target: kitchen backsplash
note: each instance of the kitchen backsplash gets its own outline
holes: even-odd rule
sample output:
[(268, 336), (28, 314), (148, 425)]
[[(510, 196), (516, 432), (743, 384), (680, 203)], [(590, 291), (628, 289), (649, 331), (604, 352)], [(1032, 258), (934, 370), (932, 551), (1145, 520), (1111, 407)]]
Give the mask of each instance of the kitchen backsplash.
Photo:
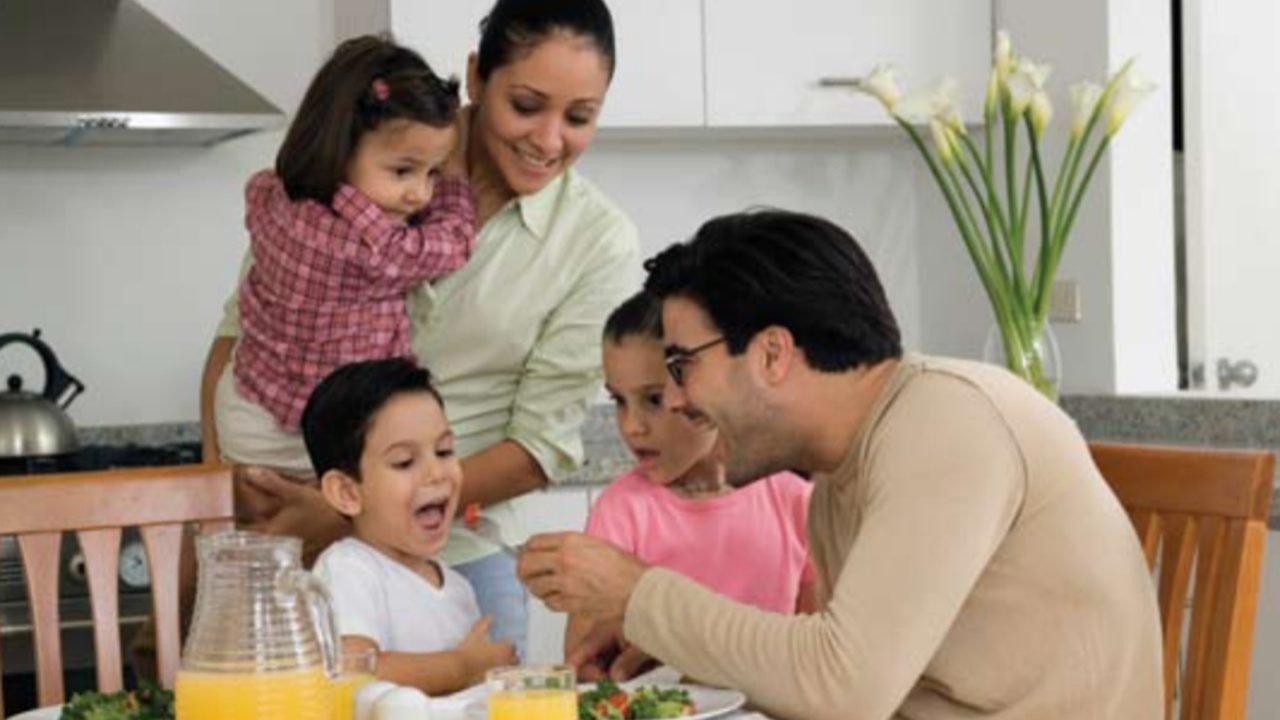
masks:
[[(1072, 395), (1063, 397), (1061, 405), (1076, 421), (1088, 439), (1200, 446), (1267, 449), (1280, 453), (1280, 401), (1215, 399), (1184, 397), (1132, 397)], [(583, 431), (587, 460), (585, 466), (566, 480), (566, 484), (589, 485), (603, 484), (629, 467), (632, 459), (617, 433), (612, 405), (602, 404), (592, 407)], [(123, 444), (156, 445), (200, 440), (199, 423), (166, 423), (159, 424), (84, 428), (79, 432), (84, 444)], [(1271, 510), (1271, 528), (1280, 531), (1280, 497), (1276, 497)]]

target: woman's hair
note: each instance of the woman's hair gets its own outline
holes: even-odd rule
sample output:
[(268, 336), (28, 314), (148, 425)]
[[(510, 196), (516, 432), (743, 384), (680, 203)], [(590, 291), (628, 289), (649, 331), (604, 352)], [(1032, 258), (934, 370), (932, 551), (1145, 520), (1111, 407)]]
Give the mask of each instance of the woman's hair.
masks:
[(443, 400), (432, 384), (430, 372), (408, 358), (391, 358), (351, 363), (338, 367), (316, 386), (309, 398), (301, 418), (300, 427), (308, 454), (317, 478), (336, 468), (355, 480), (360, 480), (360, 462), (364, 452), (367, 435), (377, 415), (393, 397), (407, 393), (426, 393), (443, 407)]
[(477, 71), (481, 80), (487, 80), (493, 71), (510, 63), (527, 53), (553, 34), (563, 32), (590, 39), (607, 63), (610, 79), (616, 67), (616, 54), (612, 18), (603, 0), (498, 0), (480, 24), (481, 37), (478, 50)]
[(644, 264), (649, 274), (644, 289), (660, 298), (683, 297), (700, 305), (723, 335), (731, 354), (741, 354), (758, 332), (774, 324), (788, 329), (813, 369), (826, 372), (845, 371), (903, 355), (899, 329), (873, 265), (854, 238), (832, 222), (815, 216), (778, 210), (765, 210), (724, 215), (706, 222), (689, 241), (669, 247)]
[(417, 53), (383, 36), (366, 35), (344, 41), (315, 75), (301, 103), (276, 158), (276, 170), (291, 200), (311, 199), (327, 204), (345, 180), (351, 158), (362, 135), (391, 120), (408, 120), (444, 129), (452, 123), (459, 106), (459, 83), (455, 78), (441, 79)]
[(605, 322), (603, 336), (608, 342), (619, 343), (630, 336), (661, 341), (662, 333), (661, 301), (649, 292), (641, 291), (626, 300), (613, 310)]

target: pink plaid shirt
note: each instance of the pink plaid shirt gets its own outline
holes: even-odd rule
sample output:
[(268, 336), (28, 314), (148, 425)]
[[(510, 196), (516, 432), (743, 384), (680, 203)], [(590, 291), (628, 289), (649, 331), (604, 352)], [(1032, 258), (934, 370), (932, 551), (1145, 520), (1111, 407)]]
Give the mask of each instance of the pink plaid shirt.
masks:
[(407, 225), (392, 220), (368, 198), (346, 184), (334, 196), (332, 207), (310, 200), (292, 202), (279, 179), (271, 170), (254, 174), (246, 187), (246, 225), (250, 233), (253, 263), (240, 288), (239, 305), (244, 329), (234, 357), (237, 388), (246, 398), (266, 408), (285, 428), (296, 429), (311, 391), (331, 371), (342, 364), (360, 360), (412, 355), (405, 295), (424, 281), (438, 278), (463, 266), (474, 248), (477, 216), (469, 184), (460, 179), (440, 178), (436, 183), (434, 196), (420, 223)]

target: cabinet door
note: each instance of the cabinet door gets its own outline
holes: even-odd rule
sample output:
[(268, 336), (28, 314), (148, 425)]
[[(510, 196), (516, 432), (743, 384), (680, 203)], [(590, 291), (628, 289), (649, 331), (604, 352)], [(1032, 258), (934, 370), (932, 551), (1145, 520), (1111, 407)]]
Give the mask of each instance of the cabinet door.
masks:
[(705, 124), (702, 51), (702, 8), (700, 0), (609, 0), (609, 6), (614, 19), (618, 64), (601, 121), (601, 127), (701, 127)]
[[(703, 125), (702, 25), (700, 0), (612, 0), (608, 3), (614, 19), (618, 64), (600, 122), (600, 127), (674, 127)], [(422, 53), (436, 72), (464, 77), (467, 55), (477, 47), (479, 39), (478, 24), (491, 7), (493, 0), (395, 0), (390, 5), (390, 27), (398, 40)]]
[(978, 121), (990, 64), (991, 0), (704, 0), (705, 16), (707, 107), (708, 125), (715, 127), (880, 125), (889, 123), (881, 107), (871, 99), (851, 99), (844, 89), (818, 87), (818, 80), (825, 77), (845, 78), (866, 75), (876, 64), (892, 64), (906, 87), (924, 87), (950, 75), (960, 82), (965, 120)]

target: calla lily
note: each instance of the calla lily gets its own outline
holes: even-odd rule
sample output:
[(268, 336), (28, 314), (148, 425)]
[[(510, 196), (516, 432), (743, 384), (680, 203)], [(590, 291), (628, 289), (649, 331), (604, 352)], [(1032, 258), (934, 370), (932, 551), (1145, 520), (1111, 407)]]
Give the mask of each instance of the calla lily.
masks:
[(1134, 108), (1149, 94), (1155, 89), (1155, 84), (1135, 76), (1126, 65), (1122, 76), (1118, 80), (1114, 95), (1111, 100), (1108, 115), (1106, 133), (1108, 137), (1113, 136), (1125, 121)]
[(994, 55), (994, 69), (1001, 79), (1008, 78), (1013, 69), (1013, 65), (1012, 44), (1010, 34), (1005, 30), (999, 30), (996, 35), (996, 39)]
[(903, 97), (895, 114), (902, 119), (915, 124), (919, 124), (936, 119), (954, 128), (964, 129), (958, 110), (959, 96), (959, 87), (955, 78), (946, 78), (931, 90), (912, 92)]
[(956, 156), (957, 144), (952, 132), (947, 123), (938, 118), (932, 118), (929, 123), (935, 145), (942, 162), (948, 165), (952, 164)]
[(902, 97), (902, 92), (896, 81), (896, 72), (892, 67), (884, 65), (877, 65), (867, 77), (857, 79), (853, 87), (858, 91), (868, 94), (880, 101), (887, 111), (894, 113), (897, 106)]
[(1053, 110), (1051, 102), (1047, 94), (1043, 90), (1038, 92), (1032, 97), (1028, 110), (1034, 134), (1037, 140), (1042, 137), (1045, 129), (1053, 117)]
[(993, 117), (999, 102), (1001, 83), (999, 71), (993, 68), (989, 79), (984, 106), (984, 116), (989, 123)]
[(1043, 90), (1045, 83), (1051, 72), (1051, 67), (1046, 64), (1038, 64), (1025, 59), (1019, 59), (1015, 64), (1012, 72), (1008, 78), (1008, 85), (1010, 96), (1010, 101), (1014, 117), (1020, 117), (1030, 104), (1034, 96)]
[(1073, 109), (1073, 121), (1071, 132), (1073, 137), (1081, 136), (1103, 93), (1103, 88), (1094, 82), (1084, 82), (1071, 86), (1070, 92)]

